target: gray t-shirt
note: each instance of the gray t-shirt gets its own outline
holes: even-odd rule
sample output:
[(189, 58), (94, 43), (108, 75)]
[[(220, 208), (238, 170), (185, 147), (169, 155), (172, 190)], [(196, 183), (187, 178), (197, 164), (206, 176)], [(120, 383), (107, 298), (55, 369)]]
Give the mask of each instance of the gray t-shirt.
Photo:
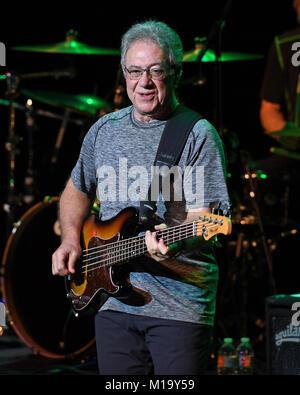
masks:
[[(166, 121), (141, 122), (135, 119), (132, 105), (119, 111), (105, 115), (92, 126), (85, 137), (78, 160), (71, 174), (74, 185), (92, 199), (97, 195), (101, 205), (100, 215), (103, 221), (112, 218), (121, 210), (129, 206), (139, 207), (140, 200), (145, 200), (151, 181), (156, 173), (153, 165), (160, 140)], [(171, 319), (213, 325), (215, 310), (215, 302), (218, 280), (218, 268), (209, 243), (197, 238), (187, 248), (183, 247), (182, 253), (177, 259), (177, 264), (170, 267), (143, 256), (131, 265), (130, 282), (140, 297), (120, 300), (110, 297), (101, 308), (154, 317)], [(168, 180), (157, 202), (157, 213), (169, 226), (184, 220), (187, 210), (217, 204), (225, 210), (229, 208), (229, 202), (226, 184), (226, 170), (223, 146), (220, 138), (213, 126), (203, 118), (197, 122), (189, 136), (178, 164), (173, 173), (174, 177), (163, 177)], [(175, 193), (168, 195), (167, 191), (170, 186)]]

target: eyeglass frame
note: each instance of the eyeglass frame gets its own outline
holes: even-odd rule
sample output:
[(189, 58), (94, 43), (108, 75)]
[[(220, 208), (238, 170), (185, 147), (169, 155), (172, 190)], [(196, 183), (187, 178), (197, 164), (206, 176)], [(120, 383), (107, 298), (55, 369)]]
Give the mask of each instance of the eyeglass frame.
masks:
[(126, 66), (122, 65), (121, 66), (122, 68), (125, 73), (125, 75), (127, 71), (129, 75), (129, 79), (132, 80), (137, 81), (141, 79), (144, 72), (146, 72), (150, 73), (150, 75), (151, 79), (158, 80), (162, 80), (167, 76), (167, 72), (172, 69), (174, 69), (174, 66), (168, 67), (163, 67), (159, 66), (161, 71), (162, 69), (166, 74), (164, 75), (160, 78), (153, 78), (152, 74), (151, 73), (151, 68), (153, 68), (157, 65), (152, 65), (152, 66), (147, 68), (143, 68), (138, 66), (135, 66), (136, 69), (143, 72), (139, 78), (131, 78), (130, 75), (130, 71)]

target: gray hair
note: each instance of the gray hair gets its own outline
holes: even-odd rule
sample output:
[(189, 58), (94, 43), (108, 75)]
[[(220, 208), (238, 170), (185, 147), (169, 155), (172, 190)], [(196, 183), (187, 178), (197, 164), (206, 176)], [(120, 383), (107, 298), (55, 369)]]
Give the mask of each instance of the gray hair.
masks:
[(166, 24), (162, 22), (151, 20), (135, 24), (122, 36), (121, 47), (121, 64), (125, 65), (126, 54), (132, 44), (137, 41), (151, 41), (157, 44), (163, 49), (167, 56), (170, 66), (174, 66), (177, 68), (181, 68), (183, 56), (183, 49), (181, 40), (178, 34)]

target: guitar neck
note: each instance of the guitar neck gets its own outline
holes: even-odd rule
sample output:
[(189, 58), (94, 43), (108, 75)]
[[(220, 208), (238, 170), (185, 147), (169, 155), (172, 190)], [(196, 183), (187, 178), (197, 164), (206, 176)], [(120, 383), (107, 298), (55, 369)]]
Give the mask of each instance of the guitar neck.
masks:
[[(230, 234), (232, 225), (230, 219), (212, 214), (205, 214), (198, 219), (192, 222), (182, 224), (165, 229), (160, 230), (156, 232), (158, 240), (162, 238), (167, 246), (186, 239), (197, 236), (203, 236), (204, 239), (207, 240), (219, 233)], [(147, 253), (147, 248), (145, 240), (145, 234), (106, 244), (101, 247), (89, 248), (88, 253), (89, 259), (98, 263), (97, 255), (100, 252), (102, 256), (102, 263), (109, 266), (120, 264), (129, 260), (129, 259), (141, 256)]]
[[(145, 241), (145, 235), (141, 235), (134, 237), (130, 238), (106, 245), (107, 249), (107, 257), (108, 261), (107, 263), (112, 265), (116, 263), (120, 263), (129, 259), (138, 257), (143, 255), (147, 253), (147, 247)], [(189, 223), (183, 224), (169, 228), (157, 231), (157, 236), (158, 240), (163, 238), (165, 245), (169, 246), (170, 245), (177, 242), (196, 236), (200, 232), (197, 225), (199, 221), (195, 221)]]

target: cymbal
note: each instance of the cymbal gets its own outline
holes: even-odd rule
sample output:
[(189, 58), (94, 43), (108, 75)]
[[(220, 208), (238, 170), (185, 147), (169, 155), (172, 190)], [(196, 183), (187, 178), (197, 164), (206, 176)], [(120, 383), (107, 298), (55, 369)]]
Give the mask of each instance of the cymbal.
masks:
[(53, 44), (46, 45), (28, 46), (15, 46), (10, 49), (21, 51), (34, 52), (54, 53), (85, 55), (119, 55), (121, 51), (115, 49), (100, 47), (91, 46), (77, 40), (78, 32), (71, 28), (66, 34), (65, 41)]
[[(222, 52), (220, 57), (219, 60), (220, 62), (239, 61), (252, 60), (259, 59), (263, 58), (263, 55), (237, 52)], [(183, 58), (183, 62), (196, 62), (199, 54), (201, 50), (201, 48), (196, 48), (185, 53)], [(215, 52), (213, 50), (209, 49), (205, 52), (205, 53), (201, 60), (201, 62), (215, 62), (216, 60)]]
[(48, 104), (62, 107), (66, 108), (91, 115), (96, 115), (99, 109), (104, 109), (112, 107), (108, 102), (96, 96), (87, 94), (78, 94), (74, 95), (56, 92), (50, 91), (21, 89), (21, 93), (26, 96), (38, 101)]
[(283, 129), (276, 131), (267, 133), (270, 134), (268, 135), (291, 137), (300, 137), (300, 128), (283, 128)]
[(11, 48), (13, 50), (31, 52), (56, 53), (64, 54), (91, 55), (119, 55), (120, 51), (115, 49), (99, 47), (91, 46), (75, 40), (71, 41), (66, 41), (48, 45), (26, 46), (15, 46)]

